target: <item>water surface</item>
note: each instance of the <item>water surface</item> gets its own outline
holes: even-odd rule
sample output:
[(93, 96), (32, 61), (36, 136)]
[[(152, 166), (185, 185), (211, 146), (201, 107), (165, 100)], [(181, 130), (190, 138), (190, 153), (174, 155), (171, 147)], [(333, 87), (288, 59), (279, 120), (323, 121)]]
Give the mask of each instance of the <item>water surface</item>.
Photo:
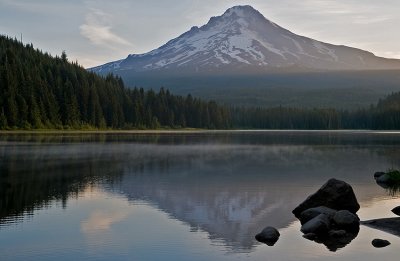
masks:
[[(293, 208), (332, 177), (344, 180), (352, 185), (361, 205), (359, 216), (364, 219), (395, 216), (389, 211), (400, 204), (398, 196), (376, 185), (372, 177), (374, 172), (400, 166), (400, 134), (391, 132), (293, 132), (283, 131), (257, 132), (210, 132), (163, 134), (137, 134), (129, 133), (109, 134), (7, 135), (0, 136), (0, 260), (267, 260), (397, 260), (400, 241), (398, 237), (362, 226), (358, 235), (350, 244), (333, 252), (325, 246), (302, 238), (299, 223), (291, 213)], [(281, 231), (281, 238), (275, 246), (269, 247), (255, 241), (254, 235), (267, 225), (275, 226)], [(371, 246), (371, 240), (377, 237), (388, 239), (393, 244), (385, 249), (376, 249)]]

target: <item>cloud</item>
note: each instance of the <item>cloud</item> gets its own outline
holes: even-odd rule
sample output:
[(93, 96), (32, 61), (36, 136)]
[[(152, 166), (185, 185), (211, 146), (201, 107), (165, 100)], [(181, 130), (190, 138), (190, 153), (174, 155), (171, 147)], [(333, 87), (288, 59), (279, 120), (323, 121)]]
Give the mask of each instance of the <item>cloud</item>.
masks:
[(55, 14), (62, 10), (67, 13), (68, 12), (75, 12), (80, 9), (75, 5), (79, 0), (61, 1), (39, 0), (34, 1), (26, 0), (0, 0), (0, 5), (6, 8), (12, 8), (13, 10), (17, 10), (28, 13), (33, 13), (46, 15), (55, 13)]
[(390, 16), (378, 16), (372, 17), (372, 15), (368, 16), (365, 16), (362, 15), (354, 17), (353, 23), (363, 25), (369, 25), (375, 23), (379, 23), (386, 22), (392, 19), (392, 17)]
[(363, 5), (360, 5), (359, 1), (351, 0), (342, 1), (334, 0), (305, 0), (298, 3), (297, 4), (305, 11), (312, 14), (326, 17), (327, 15), (338, 16), (342, 17), (345, 16), (348, 18), (353, 18), (355, 24), (365, 24), (383, 22), (391, 19), (393, 17), (384, 14), (386, 9), (381, 7), (378, 2), (368, 1), (363, 3)]
[(120, 45), (127, 46), (131, 46), (131, 43), (125, 39), (112, 32), (112, 16), (98, 9), (91, 9), (91, 11), (86, 15), (85, 19), (85, 23), (80, 26), (80, 33), (91, 42), (96, 45), (104, 46), (113, 49), (118, 49)]
[(400, 59), (400, 51), (384, 51), (382, 52), (377, 52), (376, 55), (379, 56), (387, 58)]

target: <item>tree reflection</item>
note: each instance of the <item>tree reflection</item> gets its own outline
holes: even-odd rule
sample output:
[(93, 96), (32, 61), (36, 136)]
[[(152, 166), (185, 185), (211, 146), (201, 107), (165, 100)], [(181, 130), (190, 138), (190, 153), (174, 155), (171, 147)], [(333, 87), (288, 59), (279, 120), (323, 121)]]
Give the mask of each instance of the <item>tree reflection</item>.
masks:
[[(222, 243), (233, 251), (252, 251), (257, 244), (253, 236), (269, 224), (281, 229), (291, 225), (295, 220), (291, 212), (298, 203), (328, 179), (332, 177), (345, 180), (351, 184), (361, 184), (355, 189), (359, 201), (366, 202), (376, 197), (380, 190), (365, 173), (370, 173), (372, 169), (380, 169), (388, 164), (395, 155), (391, 143), (394, 137), (367, 137), (326, 133), (319, 134), (293, 133), (215, 133), (209, 134), (201, 133), (164, 135), (154, 134), (109, 134), (79, 135), (71, 134), (49, 135), (0, 136), (0, 223), (12, 222), (39, 209), (47, 207), (55, 201), (66, 207), (68, 198), (77, 197), (89, 186), (98, 186), (122, 195), (131, 201), (144, 200), (170, 216), (187, 224), (192, 231), (206, 231), (211, 239)], [(335, 245), (331, 242), (323, 242), (331, 251), (345, 246), (357, 235), (354, 234)]]
[(47, 148), (35, 145), (20, 145), (16, 146), (0, 146), (0, 223), (11, 222), (19, 219), (21, 215), (29, 215), (36, 209), (46, 208), (51, 201), (60, 202), (65, 209), (69, 197), (76, 197), (89, 186), (102, 180), (114, 180), (122, 175), (122, 170), (117, 163), (102, 157), (102, 154), (97, 152), (95, 158), (88, 155), (81, 157), (82, 153), (76, 153), (79, 149), (75, 147), (73, 150), (65, 151), (57, 145)]

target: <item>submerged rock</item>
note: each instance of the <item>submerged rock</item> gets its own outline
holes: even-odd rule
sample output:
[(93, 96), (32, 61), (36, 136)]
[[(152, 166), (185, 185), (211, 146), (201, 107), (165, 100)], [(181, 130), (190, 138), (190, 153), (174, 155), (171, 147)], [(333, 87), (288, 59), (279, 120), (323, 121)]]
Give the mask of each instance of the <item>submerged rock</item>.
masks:
[(374, 175), (375, 180), (376, 179), (382, 176), (383, 175), (385, 175), (385, 172), (375, 172)]
[(391, 179), (389, 175), (385, 173), (385, 174), (382, 175), (377, 178), (376, 177), (376, 182), (379, 183), (390, 183), (391, 181)]
[(340, 238), (345, 236), (347, 232), (344, 230), (332, 230), (328, 232), (328, 236), (334, 238)]
[(380, 184), (396, 185), (400, 185), (400, 170), (390, 169), (386, 172), (376, 172), (374, 175), (374, 177), (377, 183)]
[(317, 234), (313, 233), (306, 233), (308, 234), (304, 234), (303, 237), (309, 240), (313, 240), (312, 241), (316, 239), (318, 237)]
[(400, 216), (400, 206), (393, 208), (392, 211), (393, 213), (399, 216)]
[(373, 241), (371, 242), (374, 247), (378, 248), (382, 248), (387, 246), (391, 244), (389, 241), (381, 239), (373, 239), (375, 240), (371, 240)]
[(317, 235), (324, 234), (328, 232), (330, 228), (330, 221), (328, 216), (324, 214), (321, 214), (316, 217), (310, 220), (301, 227), (301, 231), (305, 234), (307, 234), (312, 233)]
[(321, 214), (324, 214), (330, 218), (331, 218), (335, 215), (337, 211), (327, 207), (323, 206), (320, 206), (318, 207), (307, 209), (302, 212), (301, 213), (299, 217), (301, 224), (304, 224), (310, 220)]
[(273, 246), (278, 240), (280, 236), (280, 234), (278, 230), (273, 227), (266, 227), (258, 234), (255, 237), (257, 241), (267, 244), (269, 246)]
[(378, 219), (363, 221), (360, 223), (362, 224), (369, 227), (383, 231), (400, 237), (400, 217), (397, 217), (393, 218), (386, 218)]
[(333, 220), (337, 227), (347, 229), (353, 230), (358, 228), (360, 224), (360, 221), (357, 215), (354, 214), (347, 210), (340, 210), (333, 216)]
[(346, 182), (335, 179), (331, 179), (326, 183), (316, 192), (308, 197), (308, 198), (292, 211), (295, 216), (299, 218), (302, 212), (308, 209), (313, 208), (320, 206), (325, 206), (332, 209), (337, 210), (347, 210), (353, 213), (355, 213), (359, 210), (360, 206), (358, 203), (352, 187), (348, 184)]

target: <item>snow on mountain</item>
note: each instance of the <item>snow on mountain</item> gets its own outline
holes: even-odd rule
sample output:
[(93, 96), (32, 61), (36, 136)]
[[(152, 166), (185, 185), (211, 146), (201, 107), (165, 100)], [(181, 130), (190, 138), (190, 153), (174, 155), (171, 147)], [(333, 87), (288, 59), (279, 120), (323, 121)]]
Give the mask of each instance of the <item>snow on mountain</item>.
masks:
[(138, 72), (159, 70), (213, 71), (217, 70), (232, 71), (249, 71), (254, 70), (261, 71), (273, 69), (298, 68), (322, 70), (355, 70), (378, 69), (400, 69), (400, 60), (380, 58), (369, 52), (349, 47), (329, 44), (295, 34), (266, 19), (263, 15), (250, 6), (236, 6), (227, 10), (223, 15), (211, 18), (207, 24), (201, 27), (192, 27), (189, 31), (174, 39), (159, 48), (144, 54), (133, 54), (124, 59), (89, 69), (100, 74), (111, 72), (127, 71)]

